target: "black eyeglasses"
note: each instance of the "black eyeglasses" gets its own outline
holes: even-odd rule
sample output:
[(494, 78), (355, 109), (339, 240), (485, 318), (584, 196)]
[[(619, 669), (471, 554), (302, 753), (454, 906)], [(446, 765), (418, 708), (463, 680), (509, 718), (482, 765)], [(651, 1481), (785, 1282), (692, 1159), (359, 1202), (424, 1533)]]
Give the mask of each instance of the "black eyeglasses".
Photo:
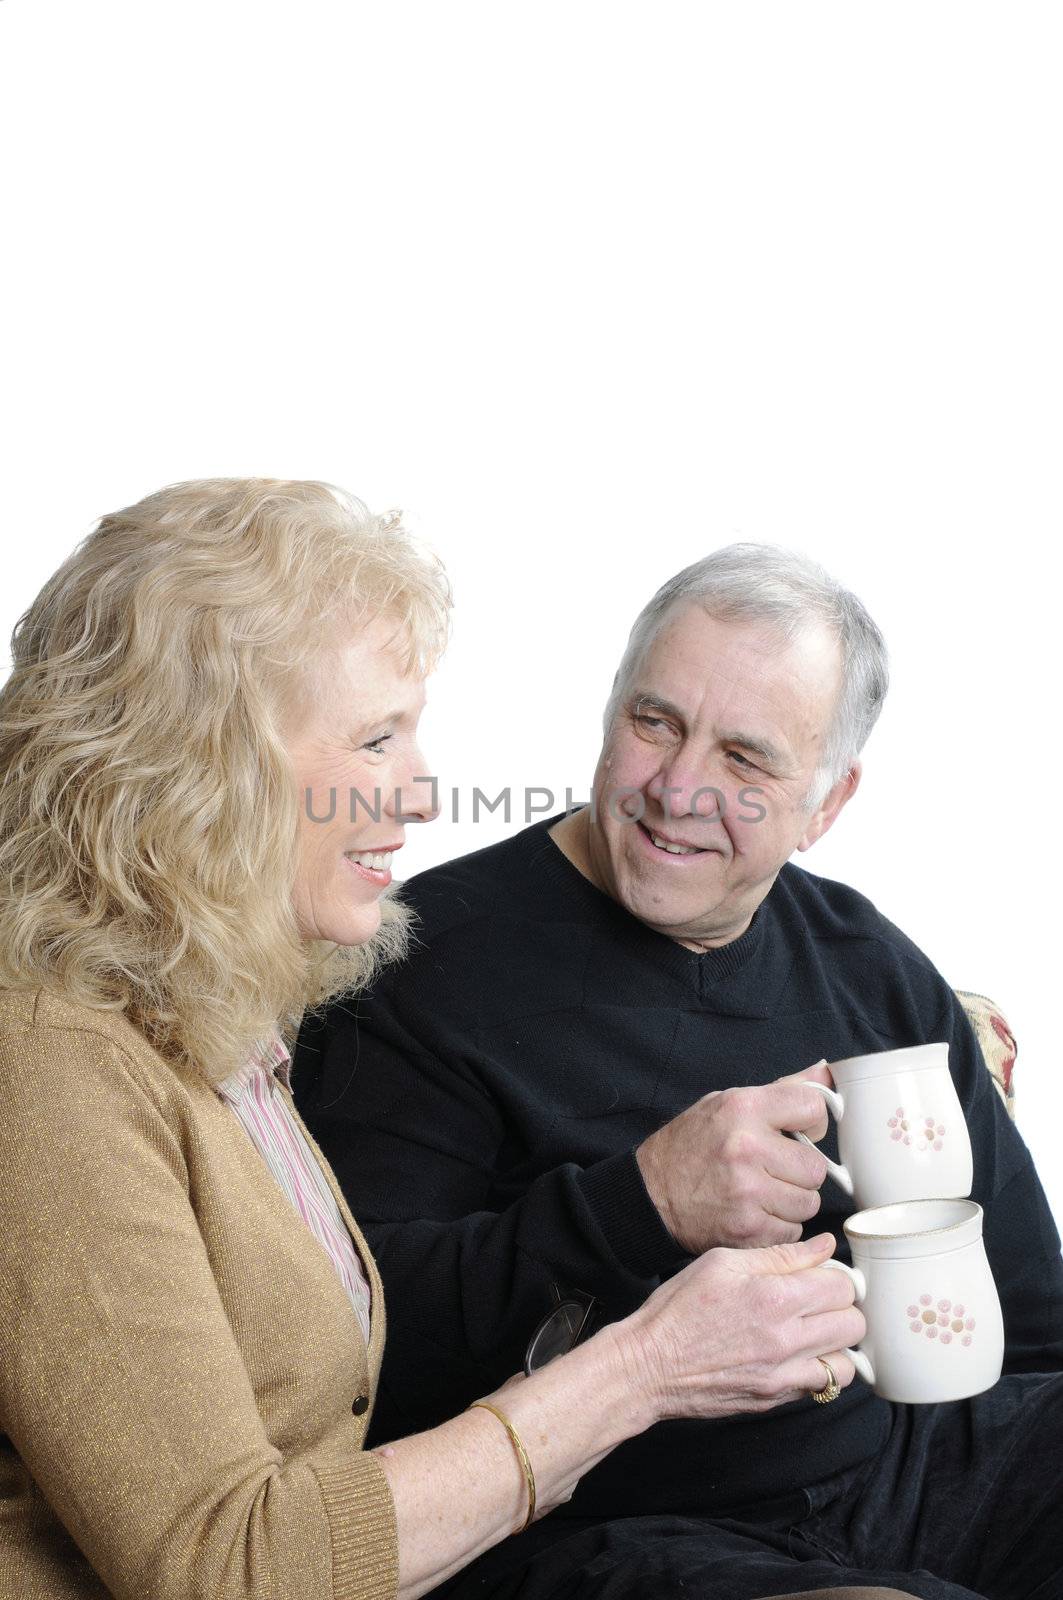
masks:
[(598, 1305), (595, 1298), (577, 1291), (565, 1291), (564, 1295), (555, 1283), (552, 1292), (556, 1303), (538, 1324), (527, 1346), (524, 1369), (527, 1376), (540, 1369), (556, 1358), (571, 1351), (580, 1340), (591, 1331), (592, 1314)]

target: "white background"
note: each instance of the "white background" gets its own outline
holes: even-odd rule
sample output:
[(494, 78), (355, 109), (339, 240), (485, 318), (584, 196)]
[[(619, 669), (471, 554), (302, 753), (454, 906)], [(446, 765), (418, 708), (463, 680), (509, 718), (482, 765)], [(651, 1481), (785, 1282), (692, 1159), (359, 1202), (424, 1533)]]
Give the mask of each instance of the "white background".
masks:
[[(604, 700), (631, 618), (676, 568), (735, 538), (764, 539), (808, 551), (859, 592), (891, 642), (894, 681), (855, 803), (801, 865), (861, 887), (922, 946), (952, 983), (995, 996), (1019, 1033), (1020, 1125), (1063, 1218), (1058, 988), (1060, 382), (1061, 21), (1057, 5), (680, 3), (266, 0), (1, 0), (0, 147), (3, 151), (0, 632), (100, 514), (180, 477), (250, 474), (325, 477), (381, 508), (397, 506), (449, 564), (458, 600), (453, 650), (434, 683), (424, 742), (445, 790), (539, 785), (586, 794)], [(505, 824), (442, 821), (411, 837), (405, 873), (497, 838)]]

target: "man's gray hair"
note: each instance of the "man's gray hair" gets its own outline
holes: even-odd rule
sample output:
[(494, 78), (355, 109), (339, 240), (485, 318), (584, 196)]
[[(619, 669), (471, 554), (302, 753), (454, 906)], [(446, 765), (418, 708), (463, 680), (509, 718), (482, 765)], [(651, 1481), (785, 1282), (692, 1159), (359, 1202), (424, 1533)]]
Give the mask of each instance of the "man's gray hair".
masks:
[(808, 557), (773, 545), (738, 542), (718, 550), (680, 572), (661, 587), (640, 614), (631, 631), (605, 711), (605, 731), (608, 735), (625, 691), (643, 653), (674, 606), (694, 600), (714, 619), (764, 624), (782, 646), (793, 642), (801, 632), (820, 623), (839, 641), (842, 667), (841, 689), (820, 762), (805, 798), (805, 809), (813, 812), (858, 757), (881, 711), (888, 686), (888, 656), (882, 634), (858, 598)]

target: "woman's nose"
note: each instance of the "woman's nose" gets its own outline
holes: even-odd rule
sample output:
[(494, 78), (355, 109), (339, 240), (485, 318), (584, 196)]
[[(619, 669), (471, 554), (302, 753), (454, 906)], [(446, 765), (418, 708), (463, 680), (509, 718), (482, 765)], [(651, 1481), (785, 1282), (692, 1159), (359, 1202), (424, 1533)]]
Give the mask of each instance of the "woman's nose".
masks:
[(429, 773), (425, 760), (419, 749), (415, 749), (406, 770), (396, 783), (388, 810), (399, 819), (408, 822), (430, 822), (440, 816), (441, 806), (439, 802), (438, 779)]

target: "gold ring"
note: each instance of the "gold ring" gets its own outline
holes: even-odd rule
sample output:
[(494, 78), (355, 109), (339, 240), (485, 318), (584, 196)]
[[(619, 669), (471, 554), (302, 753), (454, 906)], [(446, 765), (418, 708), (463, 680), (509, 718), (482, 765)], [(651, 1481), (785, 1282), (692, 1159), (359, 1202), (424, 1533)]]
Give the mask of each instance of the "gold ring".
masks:
[(823, 1357), (817, 1357), (817, 1359), (826, 1370), (828, 1377), (828, 1381), (825, 1387), (819, 1391), (809, 1391), (811, 1398), (819, 1404), (827, 1404), (837, 1399), (841, 1392), (835, 1373), (829, 1363)]

